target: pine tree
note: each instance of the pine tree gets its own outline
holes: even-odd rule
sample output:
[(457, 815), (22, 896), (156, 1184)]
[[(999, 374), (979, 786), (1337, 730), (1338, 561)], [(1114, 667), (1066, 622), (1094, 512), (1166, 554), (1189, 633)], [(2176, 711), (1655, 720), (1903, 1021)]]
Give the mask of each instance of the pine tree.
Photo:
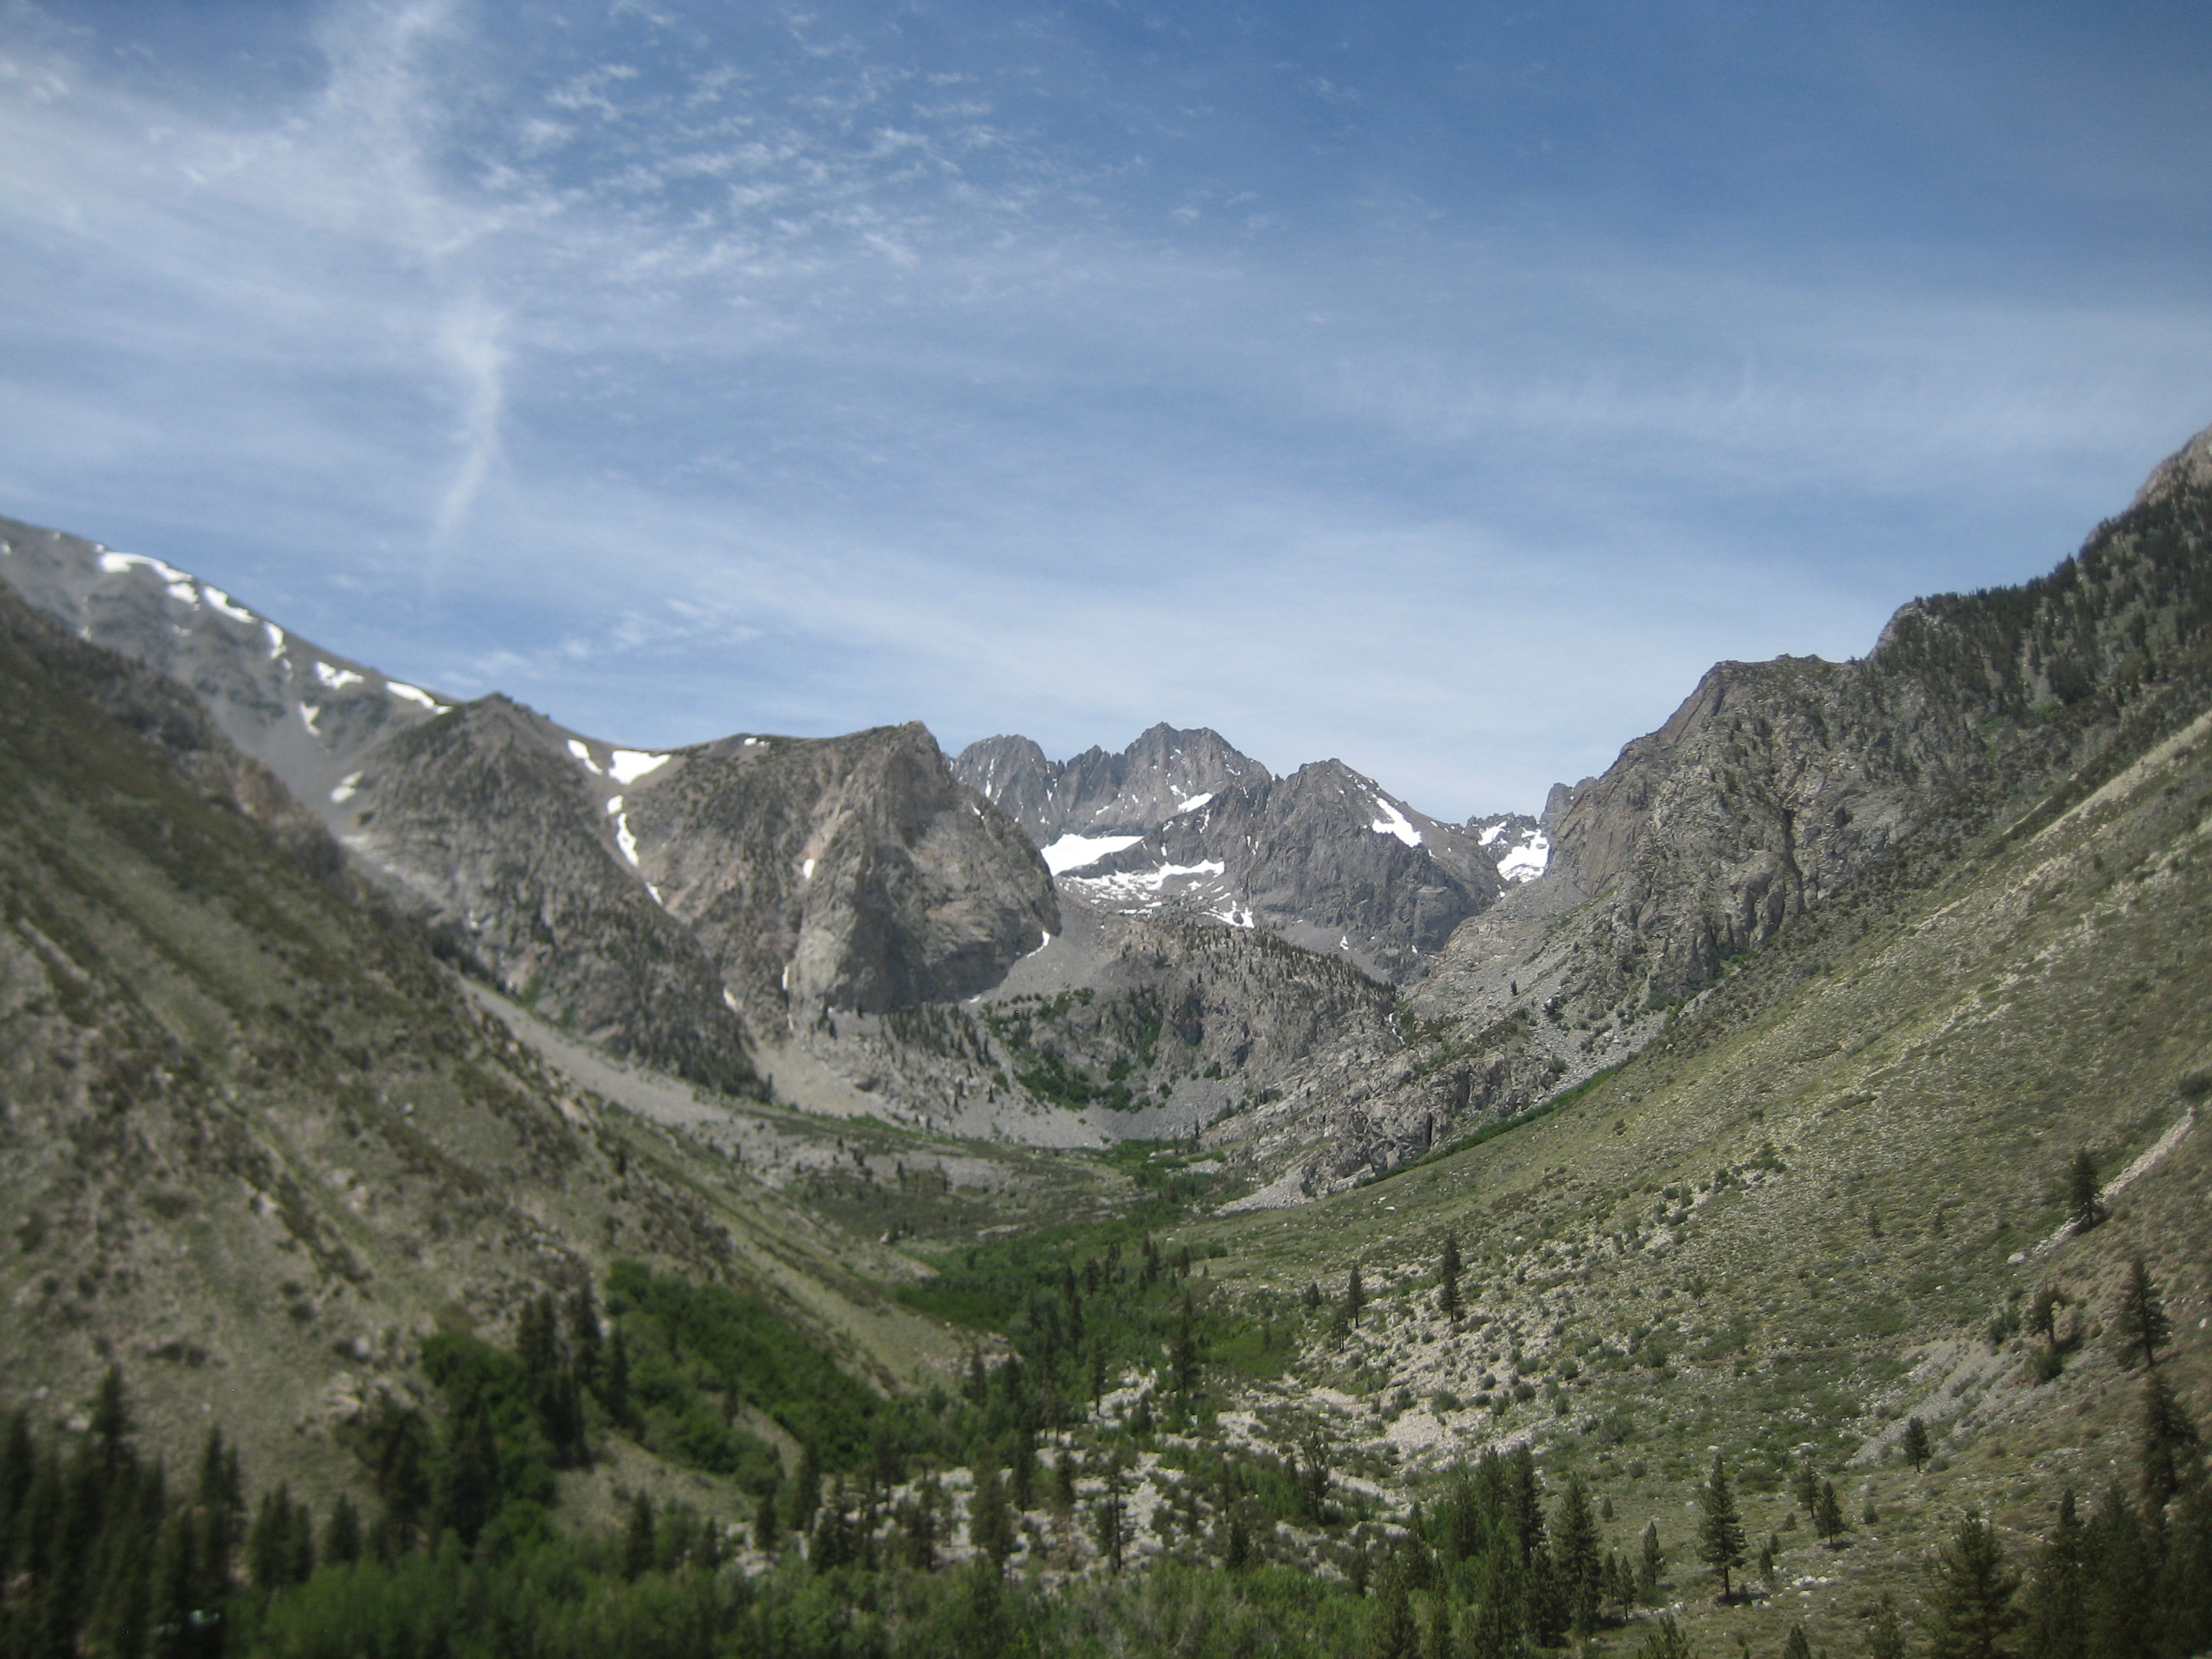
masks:
[(1456, 1318), (1462, 1310), (1459, 1285), (1462, 1265), (1455, 1232), (1447, 1232), (1440, 1265), (1437, 1306), (1446, 1318)]
[(2055, 1351), (2057, 1347), (2057, 1316), (2063, 1298), (2057, 1285), (2047, 1281), (2039, 1286), (2030, 1303), (2024, 1321), (2024, 1328), (2032, 1335), (2040, 1338), (2048, 1348)]
[(2157, 1348), (2166, 1343), (2171, 1335), (2171, 1322), (2164, 1310), (2162, 1294), (2148, 1272), (2144, 1260), (2140, 1255), (2132, 1260), (2114, 1321), (2115, 1341), (2130, 1363), (2138, 1355), (2145, 1366), (2155, 1366)]
[(780, 1504), (780, 1476), (772, 1474), (763, 1485), (757, 1498), (753, 1528), (753, 1538), (756, 1549), (763, 1555), (773, 1558), (781, 1549), (784, 1530), (781, 1523)]
[(1342, 1316), (1347, 1324), (1355, 1327), (1358, 1324), (1365, 1302), (1359, 1266), (1356, 1261), (1351, 1266), (1341, 1307)]
[(787, 1526), (793, 1531), (805, 1534), (811, 1528), (821, 1498), (821, 1470), (813, 1443), (810, 1440), (802, 1446), (799, 1463), (790, 1492)]
[(922, 1572), (934, 1571), (938, 1564), (939, 1516), (942, 1498), (936, 1475), (928, 1474), (917, 1482), (913, 1496), (899, 1509), (902, 1553), (908, 1565)]
[(2014, 1602), (2020, 1579), (2010, 1570), (1994, 1528), (1978, 1513), (1968, 1512), (1938, 1550), (1934, 1570), (1934, 1582), (1927, 1604), (1930, 1659), (2000, 1659), (2010, 1651), (2006, 1639), (2020, 1620)]
[(1907, 1644), (1901, 1621), (1892, 1596), (1886, 1591), (1880, 1598), (1871, 1613), (1866, 1644), (1868, 1659), (1906, 1659)]
[(1253, 1552), (1250, 1534), (1241, 1513), (1232, 1511), (1229, 1517), (1224, 1550), (1224, 1565), (1231, 1572), (1241, 1572), (1251, 1565)]
[(1655, 1522), (1648, 1522), (1640, 1536), (1639, 1553), (1636, 1567), (1635, 1597), (1644, 1605), (1656, 1604), (1661, 1578), (1666, 1564), (1666, 1557), (1660, 1546)]
[(2155, 1651), (2159, 1537), (2115, 1481), (2107, 1489), (2084, 1530), (2082, 1546), (2086, 1649), (2096, 1659), (2130, 1659)]
[(586, 1279), (571, 1294), (567, 1309), (570, 1346), (574, 1355), (574, 1367), (578, 1383), (586, 1392), (596, 1395), (600, 1389), (604, 1358), (604, 1344), (599, 1310), (590, 1282)]
[(1450, 1606), (1448, 1596), (1437, 1593), (1430, 1599), (1427, 1631), (1421, 1659), (1455, 1659)]
[(198, 1537), (200, 1553), (198, 1594), (201, 1606), (213, 1608), (228, 1595), (234, 1587), (234, 1557), (242, 1532), (246, 1510), (245, 1491), (236, 1450), (225, 1441), (219, 1429), (211, 1427), (201, 1456), (193, 1503), (199, 1512)]
[(2069, 1487), (2062, 1494), (2057, 1521), (2033, 1562), (2022, 1597), (2027, 1652), (2033, 1659), (2083, 1659), (2086, 1627), (2082, 1576), (2083, 1538), (2074, 1492)]
[(1107, 1469), (1104, 1491), (1094, 1504), (1093, 1521), (1098, 1547), (1112, 1573), (1117, 1575), (1121, 1571), (1125, 1541), (1124, 1506), (1121, 1491), (1121, 1468), (1118, 1460)]
[(1025, 1427), (1017, 1437), (1012, 1462), (1009, 1471), (1012, 1506), (1018, 1511), (1025, 1511), (1036, 1506), (1036, 1445), (1035, 1431)]
[(650, 1571), (653, 1564), (657, 1528), (653, 1505), (649, 1495), (641, 1490), (633, 1496), (625, 1528), (623, 1567), (624, 1578), (634, 1582)]
[(1900, 1441), (1900, 1450), (1905, 1459), (1916, 1474), (1919, 1473), (1930, 1460), (1934, 1453), (1926, 1426), (1917, 1415), (1909, 1417)]
[(629, 1360), (626, 1336), (618, 1324), (614, 1330), (608, 1351), (605, 1370), (599, 1398), (610, 1420), (618, 1426), (629, 1427), (632, 1422), (629, 1398)]
[(1510, 1460), (1510, 1497), (1513, 1524), (1525, 1562), (1544, 1546), (1546, 1528), (1541, 1501), (1541, 1484), (1533, 1453), (1527, 1443), (1516, 1447)]
[(440, 1470), (436, 1508), (437, 1524), (455, 1533), (464, 1545), (472, 1547), (501, 1504), (499, 1450), (489, 1413), (481, 1401), (472, 1401), (453, 1426)]
[(1201, 1364), (1198, 1341), (1194, 1334), (1190, 1301), (1187, 1294), (1182, 1301), (1177, 1333), (1171, 1351), (1171, 1372), (1176, 1392), (1188, 1401), (1197, 1394), (1200, 1379)]
[(1552, 1550), (1540, 1547), (1528, 1557), (1524, 1580), (1524, 1608), (1529, 1636), (1540, 1647), (1550, 1648), (1563, 1645), (1571, 1625), (1571, 1614), (1566, 1587)]
[(1646, 1631), (1638, 1652), (1639, 1659), (1695, 1659), (1696, 1650), (1688, 1636), (1671, 1614), (1662, 1614)]
[(1731, 1571), (1745, 1562), (1745, 1534), (1721, 1455), (1717, 1452), (1707, 1480), (1698, 1492), (1700, 1516), (1698, 1539), (1701, 1559), (1723, 1577), (1722, 1601), (1732, 1600)]
[(295, 1522), (288, 1484), (280, 1482), (275, 1489), (264, 1493), (247, 1535), (246, 1550), (249, 1575), (257, 1588), (271, 1591), (297, 1581), (292, 1576)]
[(988, 1558), (995, 1568), (1002, 1571), (1015, 1547), (1014, 1526), (999, 1470), (988, 1458), (977, 1466), (969, 1511), (969, 1530), (971, 1543)]
[(2139, 1449), (2142, 1499), (2146, 1515), (2154, 1517), (2160, 1514), (2197, 1471), (2202, 1442), (2197, 1430), (2179, 1405), (2164, 1374), (2153, 1370), (2147, 1376), (2143, 1391)]
[(1793, 1624), (1782, 1651), (1782, 1659), (1813, 1659), (1812, 1650), (1802, 1624)]
[(1369, 1650), (1371, 1659), (1420, 1659), (1419, 1630), (1405, 1588), (1396, 1574), (1389, 1576), (1370, 1620)]
[(1474, 1612), (1467, 1626), (1468, 1659), (1517, 1659), (1523, 1650), (1522, 1638), (1524, 1624), (1522, 1559), (1517, 1542), (1501, 1533), (1495, 1534), (1480, 1559)]
[(1820, 1486), (1820, 1476), (1808, 1458), (1797, 1464), (1792, 1471), (1792, 1491), (1798, 1505), (1804, 1512), (1808, 1522), (1816, 1517)]
[(2090, 1153), (2086, 1147), (2076, 1152), (2069, 1169), (2068, 1200), (2069, 1224), (2076, 1233), (2087, 1231), (2100, 1224), (2106, 1217), (2094, 1164)]
[(320, 1551), (323, 1560), (332, 1565), (350, 1565), (361, 1559), (364, 1546), (359, 1510), (349, 1496), (343, 1494), (335, 1500), (325, 1528)]
[(1832, 1544), (1847, 1530), (1845, 1517), (1832, 1480), (1823, 1480), (1816, 1504), (1814, 1522), (1816, 1532), (1826, 1541)]
[(91, 1431), (100, 1447), (106, 1478), (112, 1481), (131, 1457), (132, 1424), (119, 1367), (112, 1364), (104, 1374), (92, 1416)]
[(1596, 1627), (1603, 1590), (1603, 1566), (1597, 1527), (1586, 1488), (1578, 1473), (1570, 1475), (1553, 1522), (1554, 1553), (1566, 1596), (1570, 1618), (1575, 1631), (1585, 1637)]

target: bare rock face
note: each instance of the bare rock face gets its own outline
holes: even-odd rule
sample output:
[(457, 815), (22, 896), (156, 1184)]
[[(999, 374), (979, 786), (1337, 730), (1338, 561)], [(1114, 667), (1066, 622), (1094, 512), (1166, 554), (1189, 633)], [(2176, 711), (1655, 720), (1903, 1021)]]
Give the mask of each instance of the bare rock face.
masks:
[(1680, 995), (1711, 981), (1723, 959), (1757, 947), (1969, 794), (1999, 801), (2099, 752), (2137, 689), (2202, 642), (2212, 580), (2207, 566), (2211, 449), (2202, 436), (2159, 469), (2133, 506), (2050, 575), (2014, 588), (1913, 600), (1895, 613), (1869, 658), (1838, 665), (1806, 658), (1716, 665), (1661, 731), (1630, 743), (1603, 776), (1577, 789), (1557, 820), (1555, 860), (1583, 889), (1610, 902), (1625, 947), (1642, 953), (1655, 994)]
[(1096, 836), (1142, 832), (1228, 789), (1267, 783), (1271, 776), (1266, 766), (1237, 750), (1211, 729), (1179, 730), (1162, 723), (1150, 728), (1118, 755), (1095, 746), (1064, 762), (1049, 761), (1033, 740), (1018, 735), (993, 737), (969, 745), (952, 763), (961, 781), (996, 802), (1042, 847), (1064, 836)]
[(1551, 870), (1462, 925), (1425, 978), (1405, 993), (1412, 1023), (1405, 1051), (1382, 1059), (1316, 1054), (1297, 1088), (1217, 1132), (1295, 1200), (1402, 1161), (1472, 1120), (1521, 1110), (1633, 1054), (1679, 1014), (1696, 1021), (1738, 981), (1718, 983), (1729, 963), (1833, 904), (1842, 920), (1882, 915), (1883, 895), (1939, 879), (1991, 834), (2030, 832), (2204, 707), (2212, 610), (2212, 434), (2161, 465), (2131, 507), (2051, 574), (2014, 588), (1917, 599), (1898, 611), (1868, 659), (1839, 664), (1804, 658), (1717, 665), (1662, 730), (1632, 742), (1602, 776), (1553, 790), (1540, 827), (1552, 842)]
[(592, 773), (568, 749), (568, 735), (537, 713), (495, 696), (465, 705), (386, 744), (364, 766), (348, 794), (340, 836), (349, 848), (408, 892), (433, 922), (459, 935), (512, 994), (607, 1048), (728, 1093), (758, 1092), (742, 1020), (723, 996), (720, 971), (701, 942), (661, 906), (624, 859)]
[(684, 752), (665, 778), (649, 776), (629, 794), (641, 870), (714, 958), (749, 1011), (814, 1006), (867, 1013), (967, 997), (996, 983), (1013, 961), (1060, 927), (1058, 909), (1045, 865), (1015, 823), (957, 782), (927, 730), (916, 723), (823, 740), (736, 737)]
[(1060, 925), (1049, 875), (1020, 829), (959, 783), (919, 724), (822, 741), (744, 736), (667, 756), (625, 750), (571, 732), (498, 696), (463, 705), (321, 650), (185, 571), (59, 533), (0, 520), (0, 577), (72, 633), (114, 650), (196, 693), (228, 740), (269, 769), (253, 774), (275, 797), (288, 788), (444, 936), (459, 942), (514, 993), (608, 1047), (715, 1088), (746, 1093), (762, 1086), (745, 1052), (749, 1031), (781, 1033), (797, 1007), (830, 1007), (871, 1013), (975, 994)]
[(1416, 978), (1459, 923), (1494, 900), (1505, 884), (1480, 831), (1428, 817), (1338, 761), (1319, 763), (1279, 779), (1212, 732), (1155, 726), (1118, 757), (1094, 748), (1065, 763), (1049, 762), (1029, 738), (1000, 736), (969, 747), (955, 764), (962, 778), (1007, 809), (1056, 863), (1063, 885), (1088, 902), (1128, 915), (1178, 912), (1238, 927), (1256, 927), (1388, 979)]
[(81, 538), (0, 518), (0, 579), (76, 635), (141, 663), (195, 692), (230, 742), (270, 769), (304, 805), (330, 821), (330, 794), (366, 756), (387, 739), (432, 719), (453, 700), (390, 678), (373, 668), (325, 651), (212, 586), (155, 558), (115, 551)]
[(974, 994), (1058, 925), (1049, 877), (1019, 830), (953, 781), (933, 739), (918, 724), (824, 740), (743, 736), (665, 755), (608, 749), (495, 696), (469, 705), (386, 746), (356, 779), (349, 844), (403, 883), (437, 916), (459, 925), (512, 990), (570, 1020), (596, 1042), (718, 1087), (750, 1085), (744, 1030), (781, 1032), (797, 1007), (872, 1012)]

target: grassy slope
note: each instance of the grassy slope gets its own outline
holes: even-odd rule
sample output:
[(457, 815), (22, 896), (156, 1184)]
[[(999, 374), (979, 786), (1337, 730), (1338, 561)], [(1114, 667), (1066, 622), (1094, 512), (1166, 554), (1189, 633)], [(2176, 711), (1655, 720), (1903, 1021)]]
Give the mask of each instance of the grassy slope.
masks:
[[(1716, 991), (1676, 1033), (1546, 1121), (1308, 1208), (1209, 1221), (1192, 1237), (1230, 1249), (1216, 1279), (1281, 1295), (1360, 1261), (1382, 1310), (1348, 1342), (1315, 1341), (1304, 1370), (1358, 1400), (1340, 1430), (1395, 1441), (1413, 1463), (1532, 1433), (1554, 1470), (1583, 1464), (1616, 1509), (1610, 1540), (1625, 1547), (1649, 1517), (1677, 1555), (1676, 1584), (1698, 1608), (1710, 1591), (1689, 1558), (1688, 1485), (1717, 1445), (1741, 1464), (1754, 1539), (1784, 1522), (1787, 1459), (1802, 1447), (1835, 1473), (1855, 1520), (1869, 1492), (1882, 1519), (1833, 1555), (1790, 1533), (1782, 1577), (1819, 1580), (1759, 1609), (1700, 1612), (1771, 1642), (1802, 1616), (1818, 1643), (1838, 1636), (1868, 1596), (1862, 1574), (1912, 1587), (1934, 1531), (1966, 1504), (1990, 1505), (2016, 1539), (2040, 1527), (2063, 1483), (2093, 1490), (2131, 1465), (2135, 1387), (2100, 1341), (2087, 1340), (2057, 1382), (2034, 1388), (2020, 1342), (1992, 1357), (1984, 1334), (1992, 1315), (2049, 1279), (2074, 1296), (2085, 1340), (2108, 1309), (2128, 1255), (2147, 1253), (2181, 1334), (2172, 1374), (2195, 1417), (2212, 1416), (2212, 1346), (2203, 1330), (2212, 1235), (2203, 1224), (2212, 1135), (2200, 1127), (2121, 1199), (2110, 1224), (2009, 1266), (2060, 1225), (2065, 1161), (2087, 1146), (2107, 1177), (2179, 1119), (2212, 1054), (2211, 727), (2203, 720), (2039, 830), (1988, 837), (1940, 882), (1816, 919)], [(1944, 1466), (1916, 1479), (1880, 1454), (1908, 1411), (1948, 1419)], [(1474, 1397), (1485, 1377), (1531, 1382), (1536, 1395), (1497, 1413), (1389, 1410), (1397, 1389)], [(1430, 1309), (1434, 1261), (1449, 1228), (1468, 1254), (1473, 1316), (1453, 1332)]]
[[(881, 1385), (944, 1369), (957, 1357), (951, 1335), (881, 1291), (900, 1264), (700, 1146), (549, 1071), (501, 1025), (477, 1014), (427, 952), (289, 860), (260, 823), (210, 799), (149, 742), (76, 692), (75, 681), (123, 687), (109, 702), (129, 714), (134, 669), (14, 616), (0, 653), (0, 1200), (12, 1233), (0, 1271), (0, 1396), (66, 1421), (110, 1358), (122, 1365), (154, 1444), (179, 1455), (211, 1421), (242, 1441), (253, 1476), (320, 1493), (350, 1476), (331, 1437), (375, 1393), (413, 1390), (416, 1342), (433, 1328), (472, 1328), (501, 1340), (522, 1301), (629, 1256), (690, 1277), (757, 1289)], [(188, 727), (191, 708), (155, 714)]]

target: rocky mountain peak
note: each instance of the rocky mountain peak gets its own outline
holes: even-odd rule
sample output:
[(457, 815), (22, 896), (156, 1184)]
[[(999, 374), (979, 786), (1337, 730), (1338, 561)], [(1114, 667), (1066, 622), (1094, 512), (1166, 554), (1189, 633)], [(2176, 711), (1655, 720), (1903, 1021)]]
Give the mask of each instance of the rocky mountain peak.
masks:
[(1182, 730), (1161, 722), (1146, 730), (1119, 754), (1094, 746), (1063, 762), (1050, 761), (1031, 738), (1012, 735), (993, 737), (969, 745), (952, 763), (954, 775), (1014, 817), (1041, 848), (1068, 836), (1091, 837), (1139, 835), (1179, 812), (1196, 810), (1223, 790), (1269, 781), (1269, 770), (1208, 728)]
[(2196, 434), (2183, 447), (2155, 466), (2135, 495), (2131, 506), (2138, 508), (2165, 499), (2184, 489), (2212, 489), (2212, 426)]

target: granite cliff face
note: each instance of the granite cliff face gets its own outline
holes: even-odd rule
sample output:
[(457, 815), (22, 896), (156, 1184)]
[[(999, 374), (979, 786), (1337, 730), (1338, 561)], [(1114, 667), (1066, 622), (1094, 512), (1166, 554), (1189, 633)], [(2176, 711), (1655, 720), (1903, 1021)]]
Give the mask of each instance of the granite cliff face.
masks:
[(1555, 826), (1557, 866), (1587, 892), (1605, 896), (1624, 948), (1641, 952), (1652, 995), (1680, 996), (1711, 981), (1723, 960), (1760, 945), (1965, 797), (2001, 801), (2096, 756), (2142, 687), (2201, 645), (2212, 587), (2206, 571), (2207, 471), (2202, 438), (2160, 468), (2133, 506), (2050, 575), (2015, 588), (1914, 600), (1896, 612), (1869, 658), (1838, 665), (1805, 658), (1717, 665), (1661, 731), (1631, 743), (1605, 775), (1577, 790)]
[(1338, 761), (1319, 763), (1279, 779), (1210, 731), (1185, 732), (1158, 725), (1116, 757), (1095, 748), (1066, 763), (1049, 762), (1029, 738), (1000, 736), (969, 747), (954, 764), (963, 779), (1006, 807), (1039, 844), (1066, 890), (1103, 908), (1135, 915), (1174, 911), (1241, 927), (1260, 927), (1304, 947), (1352, 962), (1368, 973), (1401, 981), (1418, 975), (1460, 922), (1492, 902), (1505, 884), (1497, 836), (1430, 818)]
[(1917, 599), (1899, 610), (1868, 659), (1838, 665), (1806, 658), (1717, 665), (1661, 731), (1632, 742), (1602, 776), (1553, 790), (1542, 823), (1553, 842), (1551, 871), (1462, 925), (1407, 1000), (1414, 1023), (1401, 1051), (1316, 1054), (1283, 1098), (1219, 1129), (1287, 1202), (1418, 1156), (1441, 1133), (1529, 1106), (1638, 1052), (1674, 1018), (1746, 1018), (1730, 970), (1774, 961), (1771, 950), (1818, 920), (1844, 939), (1879, 924), (1888, 905), (1948, 877), (1990, 839), (2029, 834), (2212, 704), (2212, 433), (2161, 465), (2127, 512), (2096, 529), (2080, 552), (2048, 575), (2016, 587)]
[(747, 1042), (778, 1038), (818, 1008), (869, 1012), (976, 994), (1060, 925), (1048, 873), (1019, 829), (958, 783), (919, 724), (822, 740), (739, 736), (669, 756), (626, 750), (569, 731), (497, 695), (462, 705), (322, 650), (185, 572), (65, 535), (0, 520), (0, 578), (75, 635), (118, 652), (193, 692), (224, 734), (309, 809), (455, 949), (475, 959), (508, 989), (610, 1048), (720, 1091), (760, 1090)]
[(391, 873), (443, 925), (458, 929), (507, 988), (611, 1048), (728, 1091), (756, 1086), (744, 1051), (746, 1031), (777, 1039), (804, 1014), (822, 1009), (869, 1012), (975, 994), (1059, 924), (1048, 876), (1018, 830), (953, 781), (928, 732), (915, 725), (823, 740), (744, 736), (663, 755), (615, 749), (576, 736), (505, 699), (490, 696), (389, 744), (345, 785), (341, 836), (375, 867)]
[(1059, 912), (1045, 865), (1016, 825), (957, 782), (928, 732), (917, 722), (823, 740), (739, 736), (679, 753), (664, 773), (647, 774), (627, 795), (640, 872), (713, 957), (749, 1011), (789, 1006), (868, 1013), (972, 996), (998, 981), (1013, 962), (1060, 927)]
[(1271, 775), (1264, 765), (1237, 750), (1211, 729), (1178, 730), (1163, 723), (1150, 728), (1118, 755), (1095, 746), (1065, 762), (1049, 761), (1034, 740), (1017, 735), (995, 736), (967, 746), (953, 762), (955, 773), (962, 781), (995, 802), (1043, 848), (1065, 836), (1092, 837), (1143, 832), (1231, 787), (1267, 783)]

